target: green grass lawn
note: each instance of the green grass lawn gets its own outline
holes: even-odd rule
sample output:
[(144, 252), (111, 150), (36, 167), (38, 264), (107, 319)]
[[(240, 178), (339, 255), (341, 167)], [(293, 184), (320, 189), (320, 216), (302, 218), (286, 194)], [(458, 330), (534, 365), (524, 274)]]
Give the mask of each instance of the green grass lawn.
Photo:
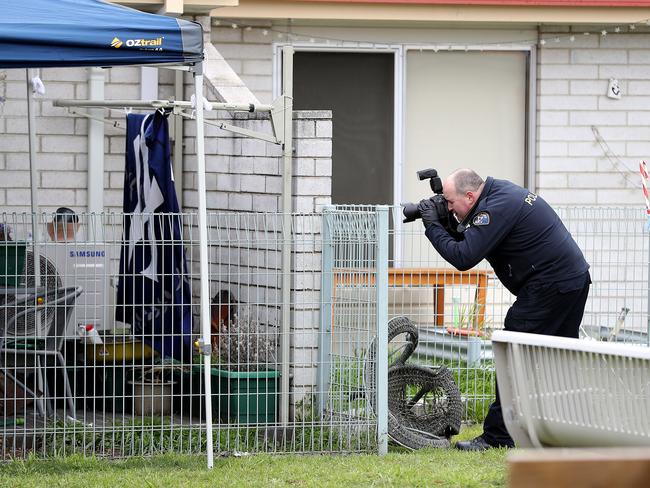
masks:
[[(469, 487), (504, 486), (506, 481), (506, 450), (497, 449), (482, 453), (467, 453), (454, 450), (425, 450), (412, 453), (392, 448), (387, 456), (365, 455), (257, 455), (238, 457), (216, 458), (213, 471), (206, 470), (205, 456), (166, 455), (115, 461), (81, 457), (77, 455), (59, 459), (16, 461), (0, 466), (0, 486), (15, 487), (139, 487), (158, 486), (167, 488), (176, 486), (207, 487), (250, 487), (287, 486), (295, 487), (360, 486)], [(455, 440), (471, 438), (481, 432), (480, 426), (464, 429)]]

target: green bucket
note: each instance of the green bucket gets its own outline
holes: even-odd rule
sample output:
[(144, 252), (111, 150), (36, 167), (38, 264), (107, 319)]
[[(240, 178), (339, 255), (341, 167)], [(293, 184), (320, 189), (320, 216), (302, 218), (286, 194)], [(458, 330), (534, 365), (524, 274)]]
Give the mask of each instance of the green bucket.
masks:
[[(219, 370), (218, 373), (221, 378), (221, 390), (222, 398), (220, 407), (227, 409), (224, 416), (237, 423), (244, 424), (275, 423), (278, 404), (278, 386), (280, 371), (270, 370), (250, 372), (240, 372), (224, 370)], [(225, 402), (223, 397), (225, 394)]]
[(27, 242), (13, 242), (5, 241), (0, 243), (0, 285), (11, 286), (17, 286), (21, 285), (24, 278), (25, 255), (27, 246)]
[[(279, 384), (280, 372), (276, 370), (269, 370), (246, 372), (231, 371), (215, 367), (211, 369), (211, 381), (213, 410), (217, 401), (219, 416), (224, 423), (228, 421), (243, 424), (276, 423), (279, 394)], [(202, 375), (203, 369), (201, 364), (193, 366), (194, 375)]]

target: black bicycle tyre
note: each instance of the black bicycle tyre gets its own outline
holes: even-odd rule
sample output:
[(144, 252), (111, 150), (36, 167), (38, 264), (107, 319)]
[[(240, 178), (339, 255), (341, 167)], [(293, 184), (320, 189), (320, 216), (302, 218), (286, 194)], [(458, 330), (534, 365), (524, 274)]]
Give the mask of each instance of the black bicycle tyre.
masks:
[[(416, 365), (407, 364), (391, 367), (388, 374), (388, 392), (389, 410), (406, 428), (411, 428), (437, 436), (450, 437), (459, 433), (463, 413), (461, 396), (457, 385), (450, 370), (444, 366), (433, 368)], [(416, 385), (420, 388), (418, 393), (425, 394), (433, 394), (440, 397), (441, 402), (434, 411), (422, 414), (413, 414), (414, 404), (406, 398), (406, 388)]]
[[(415, 350), (418, 344), (419, 338), (419, 334), (416, 326), (408, 317), (402, 316), (396, 316), (388, 322), (388, 343), (401, 334), (406, 334), (407, 342), (403, 350), (397, 359), (387, 366), (389, 369), (394, 366), (405, 363)], [(375, 409), (376, 375), (376, 358), (377, 336), (372, 341), (367, 349), (363, 371), (363, 377), (367, 398), (373, 409)]]

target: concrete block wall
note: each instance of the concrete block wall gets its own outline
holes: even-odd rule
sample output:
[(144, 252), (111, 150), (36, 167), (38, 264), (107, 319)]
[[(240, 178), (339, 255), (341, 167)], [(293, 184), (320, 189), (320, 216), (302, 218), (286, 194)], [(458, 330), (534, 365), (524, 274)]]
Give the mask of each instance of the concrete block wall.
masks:
[[(87, 70), (78, 68), (63, 69), (42, 69), (40, 75), (46, 87), (46, 96), (35, 99), (38, 198), (41, 211), (51, 212), (60, 206), (67, 206), (82, 213), (87, 203), (87, 118), (72, 116), (65, 108), (53, 107), (52, 98), (87, 99)], [(206, 132), (208, 206), (211, 210), (254, 211), (278, 212), (280, 208), (281, 178), (281, 147), (266, 142), (233, 135), (208, 124)], [(0, 181), (0, 206), (7, 212), (21, 212), (30, 210), (30, 183), (25, 70), (6, 70), (6, 80), (0, 83), (0, 95), (7, 99), (0, 108), (0, 167), (4, 176)], [(294, 210), (298, 212), (313, 212), (319, 207), (330, 202), (331, 184), (331, 115), (326, 112), (295, 112)], [(125, 113), (121, 110), (104, 110), (106, 118), (122, 127), (105, 126), (104, 187), (105, 211), (120, 211), (122, 206), (125, 144)], [(105, 99), (139, 99), (140, 69), (131, 67), (105, 69)], [(185, 123), (186, 139), (184, 194), (189, 209), (196, 208), (196, 160), (193, 155), (195, 127), (192, 121)], [(236, 116), (234, 123), (271, 134), (270, 122), (262, 118)], [(173, 93), (173, 73), (168, 70), (160, 70), (159, 98), (170, 98)], [(207, 114), (207, 119), (225, 118), (229, 122), (233, 122), (228, 114)]]
[[(272, 127), (269, 118), (262, 114), (238, 114), (232, 117), (222, 112), (207, 112), (206, 139), (207, 205), (209, 211), (270, 212), (281, 212), (282, 174), (282, 146), (221, 130), (209, 122), (222, 121), (248, 129), (272, 135)], [(312, 213), (331, 202), (331, 186), (332, 164), (331, 155), (332, 141), (331, 111), (294, 111), (293, 204), (295, 213)], [(195, 125), (186, 123), (184, 144), (185, 150), (183, 192), (184, 207), (188, 209), (198, 209), (198, 184), (196, 170), (195, 141)]]
[[(538, 51), (537, 176), (538, 190), (550, 203), (560, 205), (602, 205), (606, 206), (643, 205), (638, 169), (639, 161), (650, 156), (650, 45), (650, 33), (639, 26), (634, 32), (626, 28), (620, 33), (611, 32), (603, 36), (597, 28), (573, 28), (566, 26), (542, 29), (541, 37), (548, 41)], [(606, 97), (610, 77), (618, 79), (622, 94), (620, 101)]]
[(212, 21), (211, 41), (246, 85), (262, 103), (272, 103), (272, 77), (273, 49), (272, 45), (275, 33), (271, 31), (271, 24), (263, 21), (247, 21), (247, 26), (256, 27), (251, 29), (231, 27), (236, 20)]
[[(650, 86), (647, 78), (650, 73), (650, 32), (641, 28), (601, 36), (595, 28), (585, 37), (581, 28), (564, 27), (545, 27), (540, 34), (550, 41), (539, 47), (538, 68), (537, 159), (536, 163), (538, 191), (554, 204), (599, 205), (639, 205), (637, 163), (650, 154)], [(41, 209), (51, 211), (62, 204), (80, 211), (86, 206), (87, 120), (70, 116), (65, 109), (52, 107), (51, 98), (87, 98), (87, 73), (85, 69), (40, 69), (47, 90), (46, 97), (36, 100), (36, 126)], [(5, 70), (6, 80), (0, 82), (0, 95), (6, 98), (0, 118), (0, 164), (4, 177), (0, 182), (0, 206), (9, 211), (29, 210), (29, 180), (24, 70)], [(273, 32), (270, 28), (264, 36), (264, 28), (235, 29), (223, 21), (212, 29), (212, 40), (235, 69), (262, 101), (270, 102), (272, 85)], [(272, 209), (271, 197), (236, 196), (237, 190), (260, 189), (261, 182), (270, 189), (280, 180), (273, 179), (275, 159), (262, 160), (257, 153), (255, 174), (209, 174), (208, 184), (232, 194), (226, 197), (215, 192), (209, 197), (212, 208)], [(106, 125), (105, 202), (106, 210), (120, 210), (124, 141), (122, 132)], [(139, 67), (106, 69), (106, 98), (138, 97)], [(622, 100), (610, 100), (605, 95), (609, 77), (616, 77), (621, 84)], [(171, 96), (173, 74), (161, 69), (160, 97)], [(209, 157), (208, 167), (222, 167), (229, 154), (214, 154)], [(310, 162), (300, 162), (296, 165), (297, 174), (311, 171)], [(310, 202), (296, 200), (297, 210), (308, 210)], [(254, 146), (262, 147), (259, 141), (248, 141), (246, 149), (255, 152)], [(234, 152), (241, 141), (235, 138), (230, 143)], [(110, 111), (111, 117), (121, 118), (120, 112)], [(252, 162), (239, 162), (242, 167)], [(568, 41), (573, 32), (575, 41)]]
[[(38, 199), (45, 211), (61, 205), (79, 209), (85, 202), (85, 192), (81, 190), (86, 176), (86, 153), (87, 148), (85, 120), (77, 120), (67, 114), (66, 110), (52, 107), (50, 98), (66, 98), (85, 97), (86, 70), (58, 70), (42, 69), (41, 75), (46, 87), (46, 98), (35, 99), (36, 131), (38, 135), (36, 143), (39, 190)], [(6, 98), (0, 118), (0, 164), (3, 176), (0, 180), (0, 201), (5, 211), (30, 211), (30, 178), (28, 152), (27, 90), (25, 69), (5, 70), (6, 80), (0, 83), (0, 94)]]
[[(38, 172), (38, 199), (40, 211), (51, 212), (61, 206), (67, 206), (79, 212), (85, 212), (87, 203), (87, 118), (70, 115), (67, 109), (53, 106), (52, 99), (84, 99), (88, 97), (87, 90), (88, 70), (83, 68), (52, 69), (40, 69), (40, 76), (46, 88), (45, 96), (35, 98), (36, 165)], [(3, 176), (0, 180), (0, 205), (5, 212), (30, 212), (30, 181), (25, 70), (5, 70), (6, 80), (0, 83), (0, 95), (7, 99), (0, 107), (0, 166)], [(104, 189), (104, 203), (106, 211), (120, 211), (122, 207), (125, 140), (125, 130), (105, 125)], [(117, 67), (104, 70), (106, 99), (139, 99), (140, 68), (130, 67)], [(168, 70), (160, 70), (159, 97), (169, 98), (173, 92), (173, 73)], [(125, 127), (123, 110), (104, 110), (105, 116)]]
[[(263, 324), (277, 332), (280, 324), (282, 224), (282, 147), (267, 142), (235, 135), (208, 124), (206, 128), (206, 157), (210, 244), (211, 296), (224, 289), (231, 291), (237, 300), (245, 304)], [(313, 214), (330, 203), (332, 166), (331, 157), (331, 111), (295, 111), (294, 115), (293, 202), (294, 212), (302, 214), (292, 217), (291, 353), (292, 405), (314, 389), (317, 370), (321, 272), (320, 266), (322, 243), (320, 216)], [(183, 196), (186, 211), (196, 211), (198, 203), (194, 126), (186, 126), (185, 139), (186, 152)], [(266, 115), (244, 114), (229, 115), (219, 112), (206, 114), (209, 121), (222, 121), (248, 129), (272, 134), (271, 122)], [(194, 248), (192, 262), (198, 266), (198, 249)]]
[[(650, 74), (650, 28), (638, 25), (632, 30), (622, 25), (617, 33), (611, 26), (607, 35), (602, 35), (603, 26), (547, 26), (540, 29), (539, 36), (548, 41), (538, 47), (537, 85), (536, 180), (537, 191), (553, 204), (590, 205), (641, 205), (639, 189), (638, 162), (650, 156), (650, 82), (646, 80)], [(247, 21), (252, 29), (230, 26), (236, 20), (222, 19), (212, 30), (212, 41), (258, 97), (265, 102), (271, 101), (272, 80), (273, 42), (287, 41), (285, 36), (277, 38), (279, 31), (286, 31), (288, 27)], [(435, 37), (435, 30), (429, 38), (413, 29), (404, 28), (398, 31), (386, 28), (374, 30), (372, 40), (407, 39), (423, 43), (432, 42)], [(612, 100), (605, 96), (610, 77), (617, 78), (621, 84), (622, 100)], [(333, 38), (354, 39), (357, 34), (354, 28), (337, 31)], [(471, 29), (466, 29), (465, 36), (471, 36)], [(311, 34), (322, 32), (313, 27)], [(500, 36), (508, 35), (506, 30)]]
[[(575, 27), (566, 26), (542, 28), (541, 37), (547, 41), (538, 50), (537, 135), (537, 191), (552, 204), (566, 207), (562, 213), (563, 220), (579, 244), (591, 266), (590, 272), (594, 282), (582, 324), (587, 328), (612, 327), (623, 308), (632, 310), (625, 323), (626, 330), (646, 330), (645, 313), (647, 307), (647, 272), (632, 255), (643, 249), (642, 210), (644, 203), (639, 174), (639, 161), (648, 159), (650, 152), (650, 34), (647, 27), (623, 28), (618, 33), (611, 29), (603, 36), (602, 27), (592, 26)], [(573, 206), (636, 207), (623, 217), (604, 208), (582, 211)], [(621, 100), (606, 97), (610, 78), (618, 79), (621, 91)]]

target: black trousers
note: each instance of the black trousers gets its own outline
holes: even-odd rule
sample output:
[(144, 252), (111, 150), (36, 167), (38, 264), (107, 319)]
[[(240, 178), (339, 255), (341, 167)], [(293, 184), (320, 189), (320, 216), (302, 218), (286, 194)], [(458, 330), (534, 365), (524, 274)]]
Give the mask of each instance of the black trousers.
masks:
[[(583, 277), (547, 285), (528, 285), (522, 289), (513, 305), (507, 312), (504, 324), (505, 330), (573, 338), (577, 338), (579, 334), (579, 327), (582, 319), (591, 281), (588, 271)], [(507, 431), (503, 420), (498, 388), (496, 383), (496, 399), (491, 405), (484, 421), (483, 432), (482, 436), (487, 443), (493, 446), (502, 446), (513, 447), (514, 443)]]

